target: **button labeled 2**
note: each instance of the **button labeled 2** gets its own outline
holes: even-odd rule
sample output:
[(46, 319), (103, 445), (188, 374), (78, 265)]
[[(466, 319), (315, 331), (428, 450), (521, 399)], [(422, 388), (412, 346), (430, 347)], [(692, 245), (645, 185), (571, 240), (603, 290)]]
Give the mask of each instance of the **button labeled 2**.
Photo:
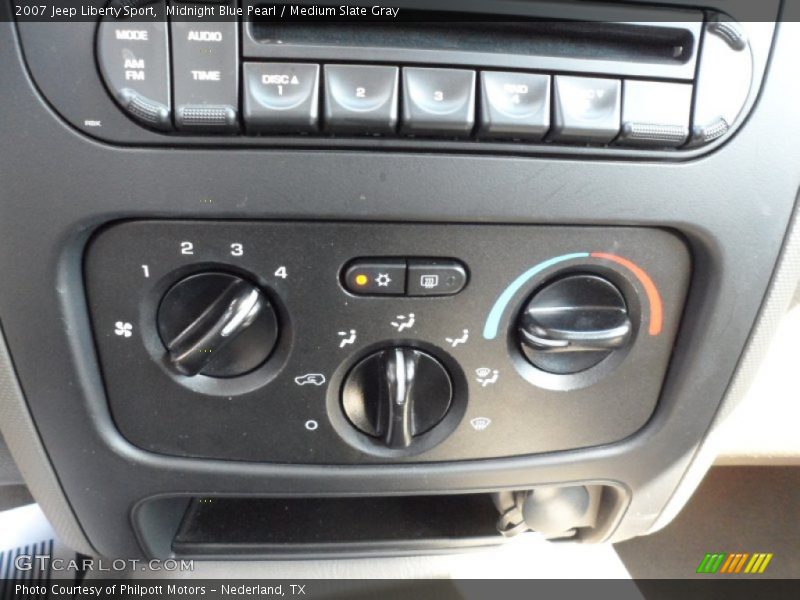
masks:
[(395, 131), (398, 118), (398, 89), (399, 71), (397, 67), (354, 65), (326, 65), (324, 69), (325, 81), (325, 114), (326, 128), (332, 132), (340, 132), (366, 134), (378, 133), (390, 134)]

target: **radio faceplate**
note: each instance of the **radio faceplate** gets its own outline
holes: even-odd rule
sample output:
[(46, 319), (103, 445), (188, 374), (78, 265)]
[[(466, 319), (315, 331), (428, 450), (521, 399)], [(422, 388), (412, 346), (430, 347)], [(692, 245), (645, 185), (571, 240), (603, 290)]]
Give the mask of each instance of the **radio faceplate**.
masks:
[[(705, 153), (724, 142), (742, 124), (758, 92), (769, 49), (769, 37), (748, 38), (747, 28), (718, 12), (629, 5), (591, 5), (592, 23), (546, 2), (528, 2), (509, 7), (482, 7), (480, 14), (454, 12), (448, 3), (427, 3), (424, 11), (402, 6), (398, 18), (327, 22), (259, 17), (249, 10), (261, 4), (258, 0), (191, 3), (152, 0), (145, 3), (157, 17), (47, 24), (25, 19), (18, 22), (26, 63), (42, 92), (65, 120), (91, 137), (121, 145), (305, 148), (354, 148), (399, 151), (427, 151), (652, 159), (685, 159)], [(202, 18), (167, 13), (167, 8), (214, 13)], [(233, 16), (235, 6), (243, 10), (241, 18)]]
[[(111, 411), (117, 427), (130, 442), (144, 449), (172, 455), (280, 463), (345, 464), (396, 461), (446, 461), (541, 453), (611, 443), (629, 436), (645, 424), (655, 408), (686, 295), (691, 262), (683, 242), (673, 234), (657, 229), (524, 226), (281, 222), (134, 221), (110, 226), (92, 239), (86, 255), (85, 276), (90, 309)], [(226, 273), (259, 289), (276, 316), (279, 330), (265, 361), (245, 374), (223, 377), (186, 374), (176, 368), (158, 322), (167, 293), (199, 273)], [(632, 332), (625, 346), (586, 370), (565, 375), (545, 372), (526, 361), (517, 338), (518, 315), (532, 294), (548, 283), (574, 273), (600, 276), (623, 295)], [(398, 347), (435, 359), (451, 377), (452, 403), (440, 422), (404, 449), (388, 448), (354, 426), (342, 406), (342, 389), (354, 366), (382, 349)], [(344, 276), (355, 259), (374, 257), (414, 265), (446, 259), (464, 267), (469, 279), (459, 292), (448, 296), (360, 295), (347, 292)], [(215, 354), (217, 342), (235, 355), (237, 341), (199, 337), (197, 351)], [(423, 286), (433, 286), (433, 273), (405, 270)], [(205, 320), (219, 303), (213, 297), (206, 304)], [(384, 283), (391, 273), (372, 273)], [(201, 303), (202, 289), (189, 299)]]

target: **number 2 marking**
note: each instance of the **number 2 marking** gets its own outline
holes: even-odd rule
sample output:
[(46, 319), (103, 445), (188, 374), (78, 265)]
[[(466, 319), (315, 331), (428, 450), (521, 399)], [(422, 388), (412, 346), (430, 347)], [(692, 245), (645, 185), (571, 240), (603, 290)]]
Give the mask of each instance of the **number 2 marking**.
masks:
[(181, 242), (180, 246), (181, 248), (181, 254), (186, 255), (192, 255), (194, 254), (194, 250), (193, 243), (191, 242)]

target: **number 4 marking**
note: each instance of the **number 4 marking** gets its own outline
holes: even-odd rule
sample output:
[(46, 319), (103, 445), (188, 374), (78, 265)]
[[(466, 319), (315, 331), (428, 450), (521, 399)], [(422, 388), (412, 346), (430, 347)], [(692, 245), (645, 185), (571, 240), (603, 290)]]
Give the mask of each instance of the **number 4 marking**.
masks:
[(285, 266), (281, 266), (275, 271), (274, 275), (279, 278), (286, 279), (288, 276), (287, 270)]

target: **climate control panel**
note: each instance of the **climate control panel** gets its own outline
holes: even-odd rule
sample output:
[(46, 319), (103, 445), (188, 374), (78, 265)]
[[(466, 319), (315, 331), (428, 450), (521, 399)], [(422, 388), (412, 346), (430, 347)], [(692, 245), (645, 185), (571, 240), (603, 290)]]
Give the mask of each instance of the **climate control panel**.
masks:
[(637, 432), (649, 419), (656, 407), (687, 291), (690, 260), (682, 240), (669, 232), (655, 229), (436, 224), (278, 222), (134, 221), (102, 229), (89, 244), (84, 268), (88, 300), (111, 413), (120, 432), (135, 446), (163, 454), (278, 463), (340, 464), (477, 459), (557, 451), (611, 443)]

